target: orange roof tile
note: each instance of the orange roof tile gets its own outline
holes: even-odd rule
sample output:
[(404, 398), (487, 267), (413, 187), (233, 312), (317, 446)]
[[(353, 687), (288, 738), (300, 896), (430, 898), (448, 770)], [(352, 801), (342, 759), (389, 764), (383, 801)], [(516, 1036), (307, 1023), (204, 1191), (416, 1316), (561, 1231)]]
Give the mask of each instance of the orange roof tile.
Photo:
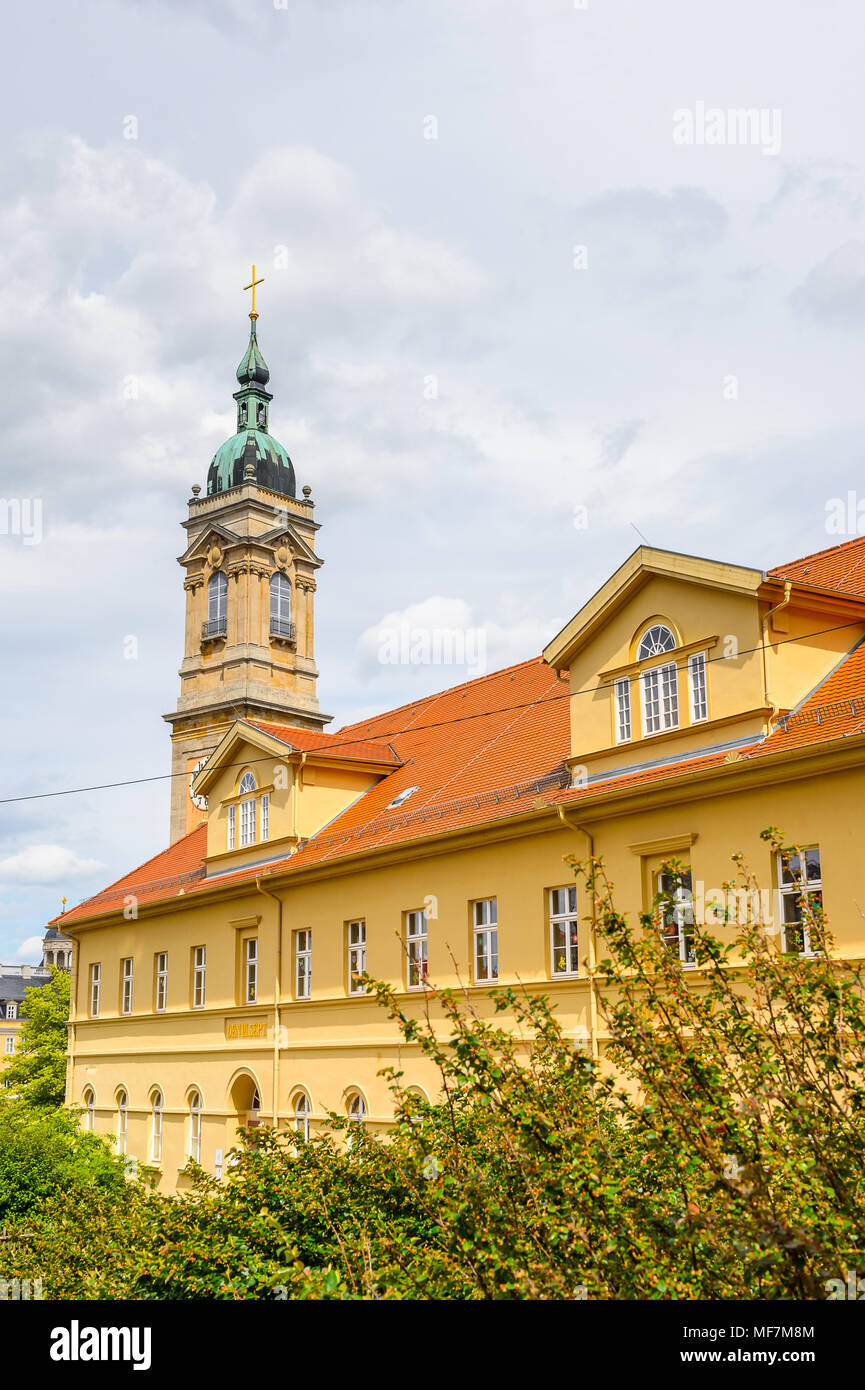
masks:
[(865, 535), (773, 568), (767, 571), (768, 577), (795, 581), (865, 597)]
[(346, 740), (344, 733), (332, 733), (258, 721), (243, 721), (286, 744), (303, 751), (313, 751), (321, 755), (351, 761), (376, 762), (398, 767), (400, 760), (390, 745), (384, 741), (362, 740)]

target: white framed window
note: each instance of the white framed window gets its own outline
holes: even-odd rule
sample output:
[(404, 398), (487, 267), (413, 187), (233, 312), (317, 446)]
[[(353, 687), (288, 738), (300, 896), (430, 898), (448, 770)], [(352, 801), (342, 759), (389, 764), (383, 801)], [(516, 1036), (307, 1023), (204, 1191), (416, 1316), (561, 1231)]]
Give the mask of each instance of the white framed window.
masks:
[(133, 986), (133, 958), (124, 958), (121, 962), (121, 1013), (130, 1014), (132, 1010)]
[(363, 994), (366, 990), (358, 977), (366, 971), (366, 927), (365, 920), (355, 920), (347, 924), (348, 964), (348, 994)]
[(251, 798), (240, 803), (240, 848), (254, 844), (256, 840), (256, 798)]
[(193, 948), (193, 977), (192, 1004), (193, 1008), (203, 1008), (205, 1003), (206, 952), (206, 948), (202, 946)]
[(348, 1114), (350, 1119), (359, 1123), (364, 1123), (366, 1116), (366, 1107), (362, 1096), (357, 1092), (352, 1098), (348, 1107)]
[(227, 850), (233, 850), (236, 846), (236, 806), (233, 804), (228, 807), (227, 842)]
[(312, 951), (311, 930), (300, 930), (295, 933), (295, 993), (297, 999), (308, 999), (311, 995), (311, 957)]
[(660, 927), (662, 939), (671, 951), (676, 954), (683, 966), (695, 965), (693, 897), (690, 870), (678, 875), (662, 872), (657, 875), (657, 891), (667, 896), (660, 909)]
[(473, 911), (474, 973), (476, 982), (483, 982), (498, 979), (498, 943), (497, 898), (474, 901)]
[(426, 913), (422, 910), (412, 910), (405, 914), (406, 949), (407, 963), (407, 989), (422, 988), (427, 979), (428, 967), (428, 938)]
[(631, 717), (631, 703), (630, 682), (629, 678), (619, 678), (614, 683), (615, 729), (616, 743), (630, 742), (632, 732)]
[(706, 720), (708, 716), (706, 653), (698, 653), (690, 655), (688, 663), (690, 713), (691, 722), (694, 723)]
[(161, 1162), (162, 1154), (163, 1112), (163, 1100), (162, 1093), (158, 1091), (153, 1094), (152, 1105), (151, 1136), (151, 1161), (156, 1162)]
[(200, 1094), (196, 1090), (190, 1098), (189, 1117), (189, 1146), (188, 1157), (196, 1163), (200, 1163), (201, 1151), (202, 1119), (202, 1102)]
[(99, 1016), (101, 993), (101, 963), (93, 963), (90, 967), (90, 1016), (95, 1017)]
[(160, 952), (155, 955), (155, 1011), (160, 1012), (165, 1011), (167, 1002), (167, 952)]
[(204, 637), (211, 637), (225, 634), (227, 629), (227, 577), (223, 571), (216, 571), (211, 577), (208, 583), (208, 617), (205, 624)]
[(271, 578), (270, 585), (270, 630), (272, 634), (289, 638), (293, 636), (291, 625), (291, 585), (286, 576), (280, 572), (275, 572)]
[(128, 1117), (128, 1096), (124, 1089), (118, 1095), (117, 1104), (118, 1108), (117, 1115), (117, 1150), (119, 1154), (125, 1155), (127, 1151)]
[(84, 1116), (84, 1127), (87, 1132), (94, 1132), (95, 1128), (95, 1094), (92, 1089), (88, 1088), (84, 1094), (85, 1115)]
[(784, 951), (807, 956), (815, 953), (805, 909), (806, 903), (814, 907), (821, 908), (823, 899), (820, 851), (816, 846), (804, 850), (801, 856), (797, 853), (786, 860), (779, 855), (778, 875), (781, 902)]
[(300, 1093), (296, 1098), (294, 1110), (294, 1129), (302, 1138), (304, 1142), (309, 1142), (310, 1134), (310, 1115), (311, 1107), (309, 1099), (305, 1093)]
[(15, 1049), (15, 1034), (9, 1034), (5, 1036), (5, 1051), (6, 1055), (13, 1054)]
[(258, 955), (258, 937), (248, 937), (244, 943), (244, 1002), (248, 1004), (257, 1002)]
[(676, 639), (670, 628), (663, 624), (655, 624), (648, 629), (641, 639), (637, 651), (637, 657), (638, 661), (673, 650), (676, 645)]
[(579, 937), (577, 909), (577, 889), (575, 884), (550, 890), (549, 899), (551, 954), (551, 972), (552, 976), (574, 975), (579, 972)]
[(17, 1017), (17, 1004), (13, 1002), (9, 1002), (6, 1007), (6, 1016), (7, 1020), (15, 1020)]
[(261, 797), (261, 840), (266, 841), (269, 837), (269, 793), (264, 793)]
[(679, 720), (678, 707), (678, 670), (675, 662), (652, 668), (642, 674), (642, 706), (644, 735), (678, 727)]

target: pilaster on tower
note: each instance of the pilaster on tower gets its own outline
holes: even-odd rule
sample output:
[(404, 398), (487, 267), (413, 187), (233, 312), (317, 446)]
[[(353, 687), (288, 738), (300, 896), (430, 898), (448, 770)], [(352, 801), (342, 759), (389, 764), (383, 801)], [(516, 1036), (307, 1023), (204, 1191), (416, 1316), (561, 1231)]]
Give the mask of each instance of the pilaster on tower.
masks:
[(265, 389), (270, 375), (257, 342), (256, 314), (253, 309), (248, 348), (237, 370), (237, 432), (218, 449), (208, 471), (206, 493), (194, 486), (186, 521), (187, 547), (178, 560), (185, 571), (185, 637), (177, 710), (163, 717), (172, 725), (171, 841), (177, 840), (203, 819), (203, 805), (190, 797), (189, 779), (238, 717), (321, 729), (332, 717), (319, 710), (316, 688), (318, 673), (314, 658), (315, 575), (322, 563), (315, 552), (316, 523), (310, 487), (304, 486), (302, 499), (295, 495), (295, 469), (283, 446), (267, 432), (271, 394)]

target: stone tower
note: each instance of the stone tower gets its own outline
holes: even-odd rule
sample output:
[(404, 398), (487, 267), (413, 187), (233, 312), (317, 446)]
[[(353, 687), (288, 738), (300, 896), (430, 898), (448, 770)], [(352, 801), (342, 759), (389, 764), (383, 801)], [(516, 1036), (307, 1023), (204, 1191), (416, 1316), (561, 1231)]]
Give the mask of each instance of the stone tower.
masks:
[(185, 522), (188, 545), (179, 562), (185, 571), (186, 612), (184, 658), (180, 669), (181, 687), (176, 711), (164, 716), (172, 727), (171, 843), (200, 823), (206, 803), (190, 796), (190, 779), (236, 718), (249, 718), (319, 729), (332, 717), (320, 712), (316, 692), (317, 670), (313, 655), (315, 573), (322, 563), (314, 551), (316, 524), (308, 485), (297, 499), (294, 468), (283, 446), (268, 433), (271, 394), (266, 389), (270, 373), (258, 347), (254, 307), (248, 348), (238, 368), (236, 433), (218, 449), (208, 470), (206, 495), (195, 485)]

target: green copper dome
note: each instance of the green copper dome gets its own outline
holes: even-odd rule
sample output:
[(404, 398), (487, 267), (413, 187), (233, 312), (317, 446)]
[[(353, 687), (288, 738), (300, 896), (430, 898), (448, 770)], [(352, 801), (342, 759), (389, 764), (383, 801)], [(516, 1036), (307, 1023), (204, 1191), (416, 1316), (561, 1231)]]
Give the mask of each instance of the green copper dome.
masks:
[(292, 497), (296, 495), (295, 475), (292, 463), (283, 446), (268, 433), (268, 415), (271, 396), (265, 388), (270, 374), (257, 343), (256, 326), (257, 315), (250, 314), (251, 324), (249, 345), (236, 373), (240, 388), (234, 395), (237, 406), (237, 432), (217, 450), (210, 465), (207, 478), (207, 496), (253, 481), (263, 488)]

